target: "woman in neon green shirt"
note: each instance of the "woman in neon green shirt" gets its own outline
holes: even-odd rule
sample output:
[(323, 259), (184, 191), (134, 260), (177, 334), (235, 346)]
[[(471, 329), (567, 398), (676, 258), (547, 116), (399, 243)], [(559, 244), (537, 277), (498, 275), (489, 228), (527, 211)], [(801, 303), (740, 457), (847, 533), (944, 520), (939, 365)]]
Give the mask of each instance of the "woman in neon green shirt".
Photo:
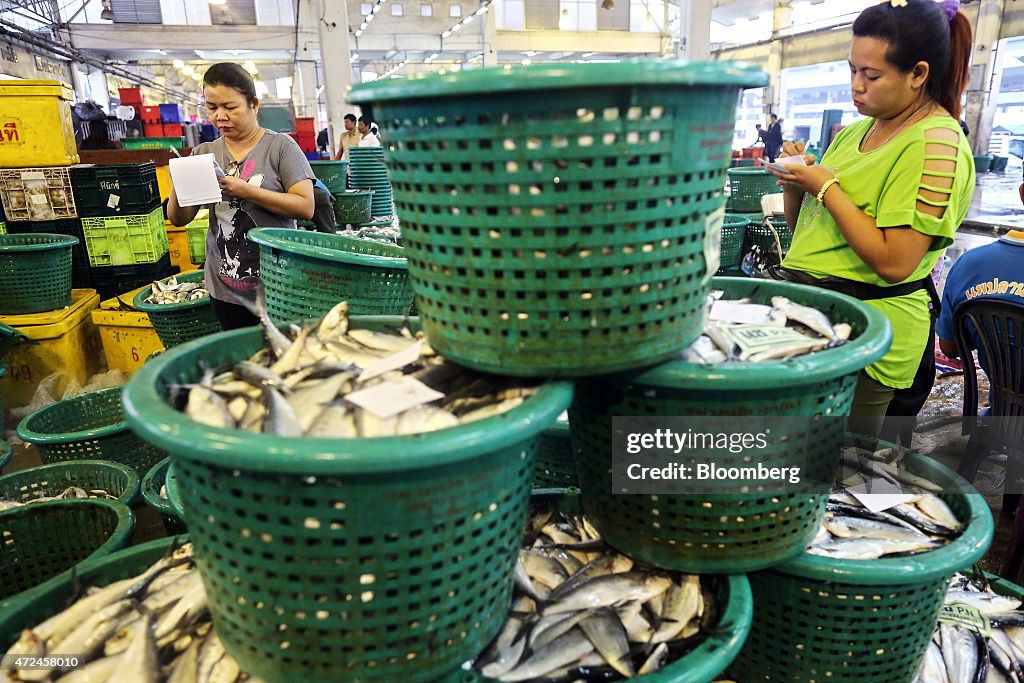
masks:
[[(849, 60), (853, 101), (858, 111), (868, 117), (840, 131), (818, 165), (787, 167), (787, 172), (774, 172), (784, 189), (787, 222), (795, 230), (791, 248), (782, 265), (785, 278), (847, 292), (878, 308), (892, 323), (895, 337), (890, 352), (860, 375), (851, 415), (859, 417), (858, 430), (876, 435), (896, 390), (909, 388), (932, 340), (928, 285), (931, 270), (951, 242), (969, 207), (974, 188), (974, 158), (959, 126), (960, 102), (966, 84), (972, 38), (970, 23), (959, 9), (959, 0), (890, 0), (863, 11), (855, 22)], [(805, 154), (802, 143), (787, 143), (781, 157)]]

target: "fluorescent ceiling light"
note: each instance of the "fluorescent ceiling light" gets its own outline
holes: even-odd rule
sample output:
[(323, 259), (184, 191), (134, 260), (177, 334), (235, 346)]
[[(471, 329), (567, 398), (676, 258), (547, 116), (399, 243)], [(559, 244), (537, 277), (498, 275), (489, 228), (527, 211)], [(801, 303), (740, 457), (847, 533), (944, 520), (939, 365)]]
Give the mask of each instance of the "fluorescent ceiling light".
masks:
[(190, 66), (186, 66), (182, 69), (182, 73), (186, 76), (190, 76), (192, 75), (196, 72), (195, 71), (193, 67), (189, 65)]
[(175, 59), (172, 64), (174, 68), (180, 69), (184, 68), (185, 65), (183, 61), (179, 59)]

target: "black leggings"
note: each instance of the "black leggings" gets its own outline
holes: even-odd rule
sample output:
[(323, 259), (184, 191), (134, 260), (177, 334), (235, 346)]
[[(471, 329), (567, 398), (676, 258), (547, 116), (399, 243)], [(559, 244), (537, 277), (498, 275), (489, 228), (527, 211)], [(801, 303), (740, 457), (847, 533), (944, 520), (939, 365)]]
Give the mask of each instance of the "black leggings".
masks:
[(929, 397), (935, 378), (935, 356), (934, 352), (935, 334), (935, 317), (932, 315), (928, 341), (912, 385), (905, 389), (897, 389), (886, 413), (886, 420), (880, 435), (882, 439), (894, 443), (899, 439), (904, 447), (910, 447), (917, 416)]
[(211, 296), (211, 304), (213, 312), (219, 321), (221, 326), (225, 330), (230, 330), (254, 326), (259, 323), (259, 319), (243, 306), (219, 300)]

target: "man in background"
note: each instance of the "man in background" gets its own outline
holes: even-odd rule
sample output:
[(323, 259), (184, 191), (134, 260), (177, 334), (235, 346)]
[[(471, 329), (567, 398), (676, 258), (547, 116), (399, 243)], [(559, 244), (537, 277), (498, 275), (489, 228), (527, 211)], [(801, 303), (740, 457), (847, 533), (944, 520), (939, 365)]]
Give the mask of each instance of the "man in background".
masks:
[(355, 146), (359, 146), (361, 136), (356, 127), (357, 118), (350, 113), (345, 115), (344, 120), (345, 131), (341, 136), (335, 160), (349, 160), (348, 148)]
[(783, 138), (781, 126), (781, 121), (775, 113), (770, 113), (770, 122), (765, 134), (765, 155), (771, 163), (775, 161), (783, 143)]

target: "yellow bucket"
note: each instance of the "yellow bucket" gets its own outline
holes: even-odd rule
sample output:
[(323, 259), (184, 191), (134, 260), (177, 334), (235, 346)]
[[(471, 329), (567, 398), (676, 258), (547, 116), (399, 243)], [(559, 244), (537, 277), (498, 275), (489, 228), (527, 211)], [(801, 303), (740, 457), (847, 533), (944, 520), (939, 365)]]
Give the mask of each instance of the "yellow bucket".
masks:
[(131, 306), (131, 302), (137, 292), (149, 286), (149, 285), (101, 302), (100, 308), (92, 311), (92, 321), (98, 328), (103, 350), (109, 369), (118, 369), (130, 375), (142, 366), (146, 359), (153, 353), (164, 348), (147, 314), (136, 310)]
[(76, 147), (70, 105), (74, 98), (71, 87), (57, 80), (0, 81), (0, 168), (18, 168), (44, 166), (61, 166), (79, 163), (80, 158)]
[(73, 289), (71, 306), (53, 311), (33, 314), (0, 316), (0, 321), (20, 331), (28, 337), (28, 341), (15, 346), (3, 357), (8, 369), (7, 375), (1, 380), (3, 403), (9, 407), (20, 407), (30, 402), (40, 381), (52, 373), (61, 372), (84, 385), (90, 377), (100, 371), (100, 337), (89, 313), (100, 304), (99, 294), (94, 289)]

